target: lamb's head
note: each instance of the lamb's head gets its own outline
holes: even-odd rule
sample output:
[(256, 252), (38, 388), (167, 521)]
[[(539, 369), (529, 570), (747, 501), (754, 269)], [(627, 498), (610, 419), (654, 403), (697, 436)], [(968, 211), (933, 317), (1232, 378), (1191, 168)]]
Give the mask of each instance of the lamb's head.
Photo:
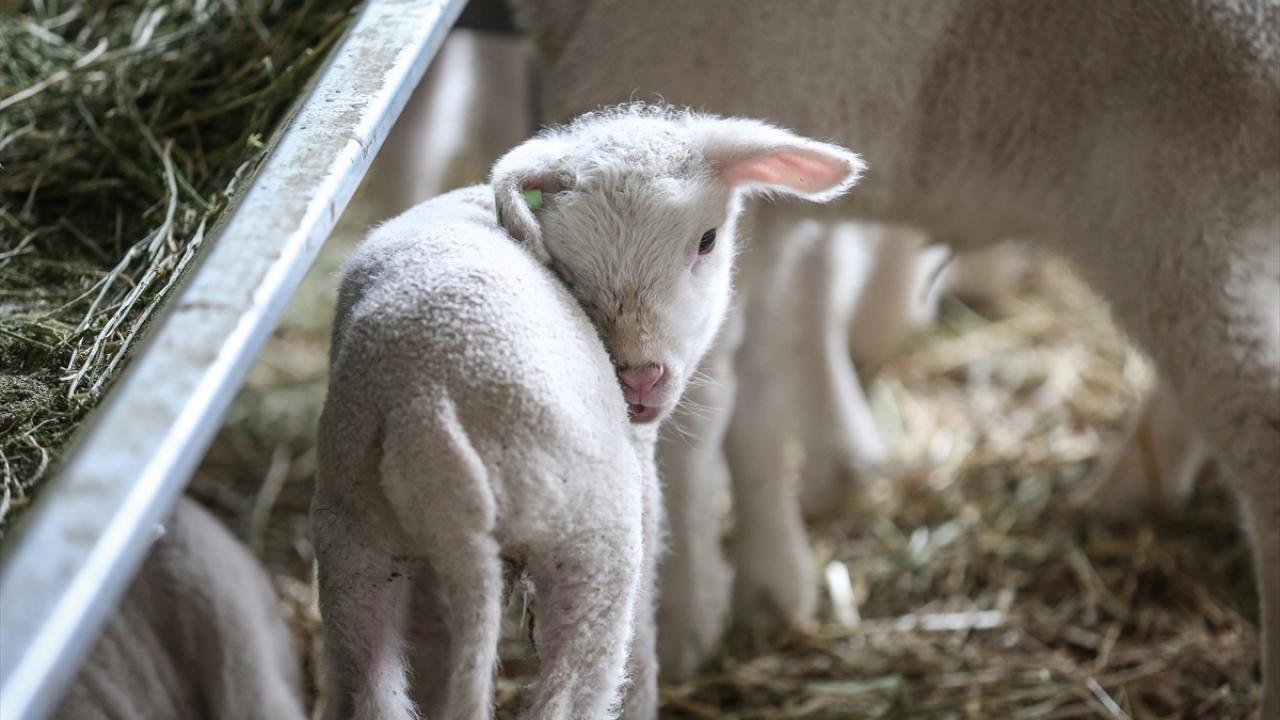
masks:
[(730, 303), (735, 222), (744, 196), (755, 194), (793, 195), (821, 202), (838, 196), (854, 183), (863, 165), (857, 156), (839, 147), (809, 140), (758, 121), (719, 118), (656, 106), (630, 105), (586, 115), (566, 127), (551, 129), (512, 150), (495, 165), (492, 178), (501, 224), (565, 282), (594, 322), (611, 355), (633, 422), (651, 422), (666, 416), (676, 404), (687, 381), (721, 325)]

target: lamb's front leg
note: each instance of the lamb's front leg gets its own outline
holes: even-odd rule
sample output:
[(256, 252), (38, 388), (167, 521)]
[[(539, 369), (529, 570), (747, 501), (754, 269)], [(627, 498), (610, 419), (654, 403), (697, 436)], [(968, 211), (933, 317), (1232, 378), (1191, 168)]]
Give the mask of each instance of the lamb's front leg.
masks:
[(691, 383), (673, 417), (665, 424), (657, 449), (661, 479), (661, 502), (666, 508), (668, 551), (660, 558), (657, 617), (658, 630), (657, 645), (663, 679), (682, 680), (697, 671), (718, 649), (728, 617), (730, 575), (721, 550), (721, 498), (729, 483), (723, 448), (724, 437), (734, 400), (733, 354), (741, 337), (741, 313), (736, 310), (699, 367), (699, 378)]
[(643, 536), (643, 556), (634, 611), (632, 644), (627, 663), (628, 687), (623, 707), (623, 719), (628, 720), (653, 720), (658, 714), (658, 676), (659, 668), (655, 644), (655, 591), (656, 571), (662, 550), (661, 534), (663, 506), (657, 473), (651, 461), (645, 458), (646, 469), (644, 473), (642, 530)]
[(820, 224), (777, 217), (777, 208), (768, 208), (740, 261), (746, 316), (746, 334), (736, 359), (737, 392), (726, 443), (738, 537), (735, 545), (734, 620), (749, 630), (761, 631), (807, 621), (816, 609), (817, 591), (813, 562), (799, 505), (786, 462), (787, 426), (794, 409), (795, 377), (779, 361), (801, 338), (796, 337), (786, 301), (788, 284), (794, 279), (797, 259), (825, 232)]
[[(857, 492), (859, 479), (883, 464), (889, 455), (848, 352), (850, 323), (856, 305), (909, 303), (910, 297), (867, 297), (872, 274), (893, 270), (876, 265), (876, 240), (866, 226), (849, 223), (832, 223), (827, 234), (802, 261), (789, 291), (797, 296), (793, 302), (802, 336), (793, 358), (779, 358), (797, 377), (803, 400), (799, 404), (797, 435), (804, 448), (804, 467), (800, 498), (806, 518), (826, 519), (839, 514)], [(893, 332), (894, 328), (876, 327), (863, 329), (869, 336)]]

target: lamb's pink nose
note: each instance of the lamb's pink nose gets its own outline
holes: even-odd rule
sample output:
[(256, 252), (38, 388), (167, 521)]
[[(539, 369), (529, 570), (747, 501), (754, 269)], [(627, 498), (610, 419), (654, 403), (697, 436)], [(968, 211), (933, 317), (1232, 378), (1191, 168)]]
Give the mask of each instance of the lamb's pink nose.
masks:
[(625, 387), (624, 396), (629, 403), (644, 404), (646, 400), (660, 383), (665, 375), (665, 367), (659, 364), (646, 364), (648, 365), (626, 367), (619, 370), (619, 378)]

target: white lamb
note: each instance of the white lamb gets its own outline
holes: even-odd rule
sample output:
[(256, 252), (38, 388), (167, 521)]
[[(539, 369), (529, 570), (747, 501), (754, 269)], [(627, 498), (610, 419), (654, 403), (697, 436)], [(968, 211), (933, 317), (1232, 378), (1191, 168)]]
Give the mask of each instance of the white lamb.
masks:
[[(1280, 130), (1280, 4), (1270, 0), (1081, 0), (1063, 3), (1001, 2), (990, 0), (745, 2), (607, 2), (522, 0), (543, 66), (551, 117), (622, 98), (655, 94), (708, 111), (758, 116), (860, 148), (875, 170), (863, 191), (839, 208), (841, 216), (912, 224), (963, 249), (1001, 238), (1024, 238), (1071, 260), (1111, 305), (1119, 323), (1152, 357), (1182, 411), (1227, 470), (1254, 550), (1261, 599), (1264, 717), (1280, 717)], [(815, 587), (807, 544), (793, 494), (781, 481), (775, 414), (789, 405), (767, 359), (785, 325), (749, 296), (763, 285), (747, 284), (747, 338), (737, 361), (738, 381), (754, 391), (738, 394), (727, 441), (738, 519), (736, 612), (749, 623), (802, 620), (814, 607)], [(774, 216), (746, 262), (783, 267), (792, 220)], [(686, 588), (690, 611), (684, 634), (705, 634), (706, 614), (693, 609), (697, 590)]]
[(541, 669), (528, 717), (597, 719), (612, 716), (627, 677), (632, 685), (623, 706), (627, 718), (653, 718), (657, 706), (651, 590), (662, 513), (653, 459), (658, 423), (671, 412), (728, 310), (735, 221), (743, 196), (767, 192), (827, 201), (850, 187), (862, 165), (855, 154), (754, 121), (715, 118), (640, 105), (588, 115), (518, 146), (496, 164), (491, 187), (470, 187), (427, 202), (382, 226), (359, 248), (344, 274), (334, 332), (330, 393), (320, 424), (318, 485), (312, 513), (331, 690), (328, 717), (397, 720), (415, 717), (395, 615), (406, 587), (415, 587), (416, 613), (439, 616), (438, 647), (411, 647), (412, 653), (448, 655), (448, 663), (422, 663), (414, 693), (431, 718), (473, 720), (490, 716), (505, 574), (527, 571), (538, 593)]

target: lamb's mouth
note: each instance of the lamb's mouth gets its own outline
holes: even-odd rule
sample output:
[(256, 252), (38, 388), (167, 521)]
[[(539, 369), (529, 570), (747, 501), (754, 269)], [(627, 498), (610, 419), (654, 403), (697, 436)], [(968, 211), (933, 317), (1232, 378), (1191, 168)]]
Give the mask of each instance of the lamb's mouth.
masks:
[(640, 424), (654, 422), (658, 418), (661, 408), (654, 406), (650, 406), (633, 403), (628, 403), (627, 411), (629, 420), (633, 423)]

